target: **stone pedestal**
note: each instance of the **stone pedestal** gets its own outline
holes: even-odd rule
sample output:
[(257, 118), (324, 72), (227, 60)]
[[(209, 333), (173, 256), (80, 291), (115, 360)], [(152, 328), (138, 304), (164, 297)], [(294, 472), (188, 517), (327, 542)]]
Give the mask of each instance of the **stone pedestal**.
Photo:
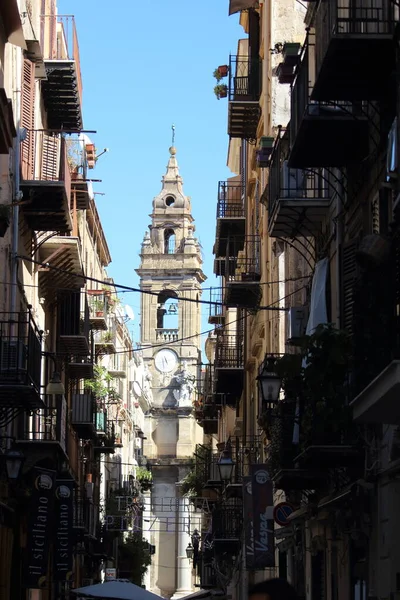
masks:
[(176, 567), (177, 573), (177, 589), (174, 595), (172, 596), (172, 600), (178, 599), (189, 594), (193, 591), (192, 582), (192, 565), (186, 554), (186, 549), (191, 540), (189, 530), (190, 524), (189, 499), (180, 495), (180, 486), (177, 486), (177, 492), (179, 493), (177, 513), (177, 563)]

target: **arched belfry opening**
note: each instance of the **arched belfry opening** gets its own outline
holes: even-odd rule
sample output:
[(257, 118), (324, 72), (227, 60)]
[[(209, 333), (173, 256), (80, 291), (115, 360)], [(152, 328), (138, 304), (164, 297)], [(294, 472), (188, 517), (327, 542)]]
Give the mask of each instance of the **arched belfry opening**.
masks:
[(164, 253), (167, 254), (173, 254), (175, 251), (175, 246), (176, 240), (175, 231), (171, 228), (169, 228), (164, 230)]
[(158, 304), (157, 309), (157, 329), (161, 329), (176, 330), (177, 333), (179, 326), (178, 303), (178, 296), (176, 292), (172, 290), (164, 290), (159, 293), (157, 300)]

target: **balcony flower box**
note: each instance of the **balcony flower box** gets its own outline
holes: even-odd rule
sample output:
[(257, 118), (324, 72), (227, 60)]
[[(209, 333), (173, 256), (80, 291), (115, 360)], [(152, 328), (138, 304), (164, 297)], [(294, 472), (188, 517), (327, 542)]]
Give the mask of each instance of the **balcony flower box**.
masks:
[(301, 43), (285, 43), (282, 50), (282, 54), (285, 65), (293, 65), (297, 64), (297, 63), (301, 48)]
[(292, 84), (294, 80), (295, 76), (295, 65), (288, 65), (282, 62), (278, 66), (276, 70), (276, 74), (278, 78), (279, 84)]
[(221, 79), (227, 76), (229, 71), (229, 69), (228, 65), (220, 65), (222, 66), (218, 66), (217, 70)]
[(89, 169), (93, 169), (95, 165), (96, 159), (95, 147), (94, 144), (86, 144), (85, 148), (86, 150), (86, 155), (88, 166)]
[(271, 152), (269, 149), (260, 149), (256, 151), (256, 158), (257, 166), (261, 168), (263, 168), (268, 167), (270, 162)]
[(222, 98), (228, 97), (227, 96), (228, 92), (228, 88), (227, 85), (223, 84), (219, 84), (214, 87), (214, 92), (218, 100)]
[(266, 136), (262, 136), (260, 140), (260, 148), (263, 149), (268, 149), (272, 152), (273, 147), (275, 139), (274, 137)]

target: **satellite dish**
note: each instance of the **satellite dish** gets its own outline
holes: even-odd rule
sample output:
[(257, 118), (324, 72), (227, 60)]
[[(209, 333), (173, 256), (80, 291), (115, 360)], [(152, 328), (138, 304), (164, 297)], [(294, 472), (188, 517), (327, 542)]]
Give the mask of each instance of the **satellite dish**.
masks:
[(125, 305), (125, 313), (126, 317), (130, 320), (134, 320), (134, 313), (132, 309), (129, 305)]

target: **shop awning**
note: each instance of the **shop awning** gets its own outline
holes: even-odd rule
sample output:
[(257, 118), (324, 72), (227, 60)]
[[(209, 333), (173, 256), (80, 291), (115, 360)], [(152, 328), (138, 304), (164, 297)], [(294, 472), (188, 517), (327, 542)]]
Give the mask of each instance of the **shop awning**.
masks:
[(240, 11), (252, 8), (256, 5), (258, 0), (230, 0), (229, 7), (229, 15), (231, 15)]
[(226, 597), (222, 590), (215, 590), (211, 589), (205, 590), (206, 589), (201, 589), (197, 591), (181, 598), (181, 600), (206, 600), (215, 598), (219, 600), (223, 600), (221, 599)]
[(26, 50), (27, 48), (24, 36), (21, 19), (17, 2), (16, 0), (0, 0), (0, 15), (4, 28), (8, 42), (18, 46)]

